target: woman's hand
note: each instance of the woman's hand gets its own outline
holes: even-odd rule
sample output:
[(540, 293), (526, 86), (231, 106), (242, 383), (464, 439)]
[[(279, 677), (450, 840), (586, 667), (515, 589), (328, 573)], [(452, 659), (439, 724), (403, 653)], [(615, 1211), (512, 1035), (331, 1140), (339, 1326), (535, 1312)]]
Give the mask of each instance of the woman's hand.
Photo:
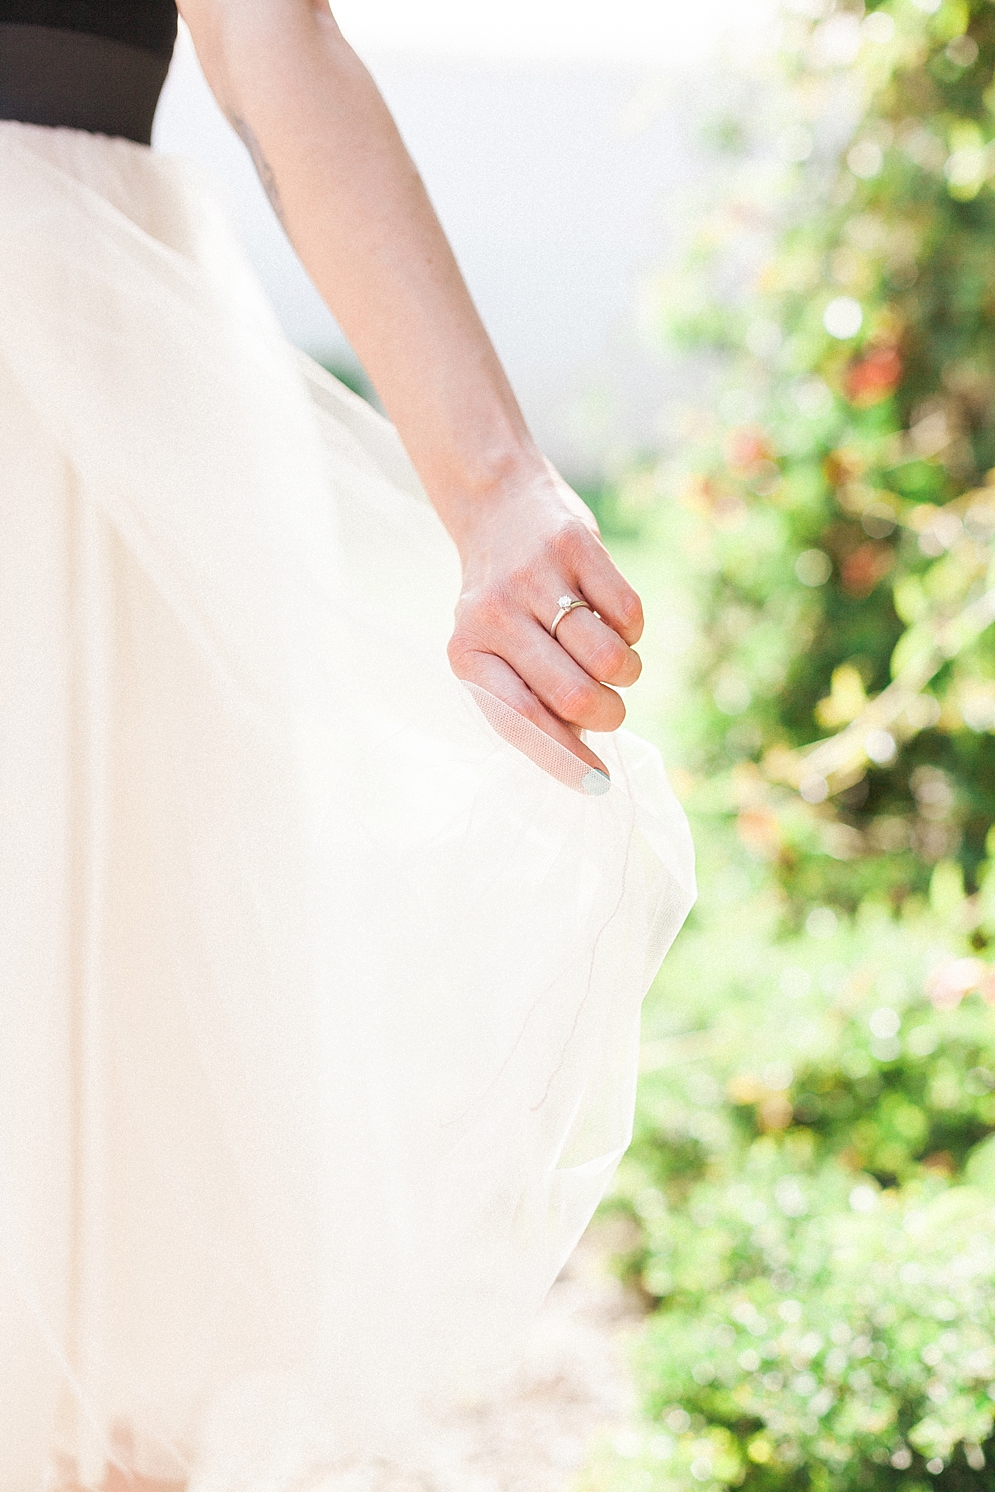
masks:
[[(252, 156), (271, 201), (302, 262), (363, 363), (442, 521), (460, 547), (465, 577), (449, 654), (456, 675), (485, 689), (548, 733), (589, 766), (604, 767), (578, 737), (581, 730), (607, 731), (621, 723), (625, 707), (610, 685), (630, 685), (640, 672), (632, 647), (643, 627), (639, 601), (606, 554), (589, 510), (541, 458), (417, 173), (374, 82), (340, 32), (324, 0), (180, 0), (210, 86)], [(547, 631), (566, 593), (588, 602), (564, 617), (553, 640)]]
[[(582, 729), (605, 733), (619, 727), (626, 713), (621, 698), (609, 685), (628, 686), (638, 678), (642, 664), (632, 647), (641, 634), (643, 622), (640, 599), (619, 572), (601, 542), (593, 514), (549, 465), (528, 480), (517, 482), (463, 516), (467, 526), (455, 535), (462, 556), (464, 577), (448, 654), (456, 676), (484, 688), (550, 735), (587, 764), (604, 772), (603, 764), (578, 737)], [(586, 601), (591, 609), (575, 608), (561, 620), (554, 640), (548, 630), (559, 608), (559, 598), (567, 594)]]

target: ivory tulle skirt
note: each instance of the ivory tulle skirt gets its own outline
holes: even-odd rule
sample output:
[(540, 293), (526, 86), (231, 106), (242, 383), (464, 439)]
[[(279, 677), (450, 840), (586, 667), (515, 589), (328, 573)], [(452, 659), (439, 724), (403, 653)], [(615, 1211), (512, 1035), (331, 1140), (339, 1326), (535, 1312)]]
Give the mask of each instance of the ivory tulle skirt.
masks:
[(215, 1492), (296, 1485), (361, 1455), (413, 1456), (417, 1426), (507, 1358), (595, 1208), (630, 1135), (640, 999), (694, 897), (687, 827), (654, 751), (624, 732), (593, 742), (613, 773), (610, 791), (592, 796), (577, 760), (503, 707), (453, 680), (444, 653), (459, 578), (455, 556), (389, 424), (285, 342), (198, 170), (118, 139), (0, 124), (0, 1492), (34, 1492), (58, 1456), (94, 1485), (116, 1461)]

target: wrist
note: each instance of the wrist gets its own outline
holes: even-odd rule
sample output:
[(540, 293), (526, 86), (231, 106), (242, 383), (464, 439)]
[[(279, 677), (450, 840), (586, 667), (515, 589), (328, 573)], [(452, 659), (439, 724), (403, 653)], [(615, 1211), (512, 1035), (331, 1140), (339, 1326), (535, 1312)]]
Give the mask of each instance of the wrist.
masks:
[(552, 496), (556, 483), (555, 472), (534, 443), (501, 450), (428, 486), (429, 498), (465, 561), (468, 550), (476, 547), (492, 525), (506, 514), (510, 508)]

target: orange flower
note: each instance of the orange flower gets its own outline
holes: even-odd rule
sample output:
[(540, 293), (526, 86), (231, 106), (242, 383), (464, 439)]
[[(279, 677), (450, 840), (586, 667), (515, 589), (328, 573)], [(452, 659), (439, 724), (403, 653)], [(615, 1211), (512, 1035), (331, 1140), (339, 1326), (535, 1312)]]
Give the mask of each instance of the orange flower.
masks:
[(770, 459), (771, 451), (768, 439), (763, 431), (753, 428), (744, 427), (730, 430), (724, 441), (724, 454), (729, 466), (736, 470), (744, 471), (762, 461)]
[(903, 367), (900, 356), (894, 347), (881, 347), (873, 350), (851, 363), (845, 376), (845, 387), (848, 400), (860, 407), (867, 407), (889, 396), (897, 386), (901, 378)]
[(841, 566), (840, 572), (843, 588), (853, 597), (862, 598), (868, 595), (893, 566), (895, 554), (887, 544), (868, 542), (861, 545), (846, 557)]
[(759, 859), (775, 859), (781, 848), (781, 838), (778, 820), (773, 812), (764, 808), (751, 808), (739, 812), (736, 822), (738, 837), (749, 853)]

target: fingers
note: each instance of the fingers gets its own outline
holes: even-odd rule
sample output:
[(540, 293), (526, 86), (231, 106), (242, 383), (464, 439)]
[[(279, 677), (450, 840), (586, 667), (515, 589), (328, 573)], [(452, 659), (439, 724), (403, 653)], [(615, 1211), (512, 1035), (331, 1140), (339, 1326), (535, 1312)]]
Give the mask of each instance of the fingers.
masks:
[(591, 611), (583, 608), (576, 608), (563, 617), (557, 628), (555, 641), (580, 665), (591, 678), (601, 683), (624, 687), (631, 685), (638, 679), (642, 667), (640, 658), (613, 629)]
[(523, 618), (511, 648), (504, 655), (521, 678), (548, 709), (567, 724), (595, 732), (609, 732), (618, 728), (625, 719), (625, 705), (616, 693), (582, 667), (560, 643), (549, 636), (545, 629)]
[(458, 677), (466, 676), (461, 668), (462, 654), (471, 652), (496, 655), (506, 663), (549, 713), (568, 726), (604, 733), (617, 729), (625, 718), (625, 706), (615, 692), (590, 674), (533, 619), (520, 613), (511, 617), (500, 639), (456, 631), (450, 645), (450, 658)]
[(458, 661), (452, 663), (457, 677), (483, 688), (524, 717), (586, 765), (608, 776), (604, 763), (579, 738), (575, 731), (549, 711), (510, 666), (502, 659), (490, 653), (466, 651), (460, 654)]
[[(641, 634), (644, 619), (638, 596), (621, 575), (598, 538), (581, 519), (559, 522), (546, 536), (523, 524), (519, 512), (513, 511), (505, 529), (493, 525), (477, 553), (464, 554), (464, 586), (456, 611), (456, 627), (448, 650), (455, 675), (488, 690), (580, 756), (573, 730), (609, 733), (622, 725), (626, 708), (610, 684), (622, 688), (637, 680), (642, 666), (631, 646)], [(561, 597), (569, 594), (583, 599), (587, 605), (570, 610), (560, 621), (555, 640), (548, 633)]]
[(568, 551), (561, 556), (568, 574), (574, 575), (576, 590), (600, 616), (606, 625), (631, 647), (640, 639), (644, 623), (642, 607), (638, 594), (623, 577), (600, 540), (579, 525), (561, 536), (561, 545)]

